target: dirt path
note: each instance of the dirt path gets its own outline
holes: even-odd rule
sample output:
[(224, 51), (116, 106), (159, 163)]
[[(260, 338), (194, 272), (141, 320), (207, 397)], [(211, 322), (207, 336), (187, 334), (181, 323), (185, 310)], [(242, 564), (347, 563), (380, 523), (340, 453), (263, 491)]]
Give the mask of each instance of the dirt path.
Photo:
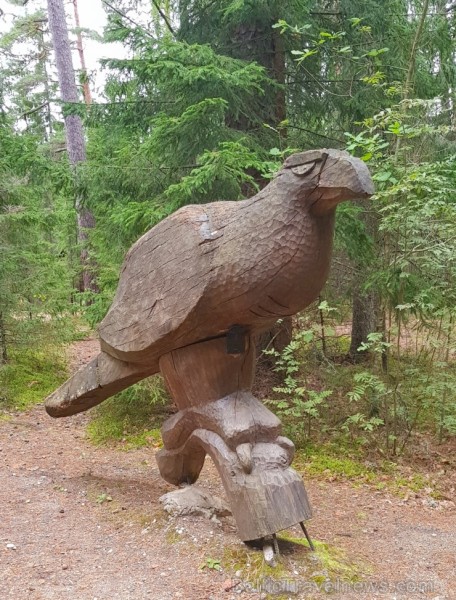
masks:
[[(171, 488), (159, 476), (151, 448), (127, 452), (91, 446), (85, 438), (86, 415), (55, 421), (47, 417), (41, 405), (29, 412), (16, 415), (0, 424), (0, 600), (168, 600), (179, 598), (186, 600), (211, 600), (258, 599), (262, 594), (243, 589), (242, 583), (230, 589), (235, 572), (242, 582), (250, 577), (259, 554), (246, 551), (236, 537), (234, 523), (229, 517), (219, 523), (197, 518), (171, 519), (163, 513), (157, 498)], [(316, 515), (309, 526), (314, 536), (344, 554), (343, 563), (356, 565), (358, 584), (339, 582), (340, 589), (332, 592), (331, 597), (346, 600), (355, 598), (414, 599), (429, 598), (441, 600), (456, 599), (456, 511), (453, 503), (416, 498), (405, 501), (368, 487), (311, 480), (306, 483)], [(314, 589), (307, 593), (310, 577), (319, 582), (326, 577), (329, 563), (323, 564), (302, 546), (284, 546), (288, 566), (292, 565), (293, 575), (287, 584), (290, 591), (283, 598), (326, 598), (326, 593)], [(220, 495), (224, 495), (211, 461), (207, 460), (202, 476), (202, 486)], [(81, 366), (97, 348), (95, 342), (80, 342), (73, 347), (73, 367)], [(222, 571), (201, 567), (209, 558), (221, 560)], [(247, 555), (250, 567), (240, 560)], [(368, 583), (376, 585), (369, 591)]]

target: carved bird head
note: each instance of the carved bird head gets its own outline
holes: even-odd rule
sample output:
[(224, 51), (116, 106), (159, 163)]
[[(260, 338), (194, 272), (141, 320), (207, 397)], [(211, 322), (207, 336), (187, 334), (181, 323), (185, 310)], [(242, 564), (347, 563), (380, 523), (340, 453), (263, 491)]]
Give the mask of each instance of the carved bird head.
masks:
[(324, 214), (332, 210), (342, 201), (368, 197), (374, 193), (374, 188), (371, 176), (367, 167), (364, 162), (344, 151), (329, 149), (322, 149), (298, 153), (287, 158), (279, 174), (281, 184), (284, 184), (308, 202), (311, 212), (317, 215)]

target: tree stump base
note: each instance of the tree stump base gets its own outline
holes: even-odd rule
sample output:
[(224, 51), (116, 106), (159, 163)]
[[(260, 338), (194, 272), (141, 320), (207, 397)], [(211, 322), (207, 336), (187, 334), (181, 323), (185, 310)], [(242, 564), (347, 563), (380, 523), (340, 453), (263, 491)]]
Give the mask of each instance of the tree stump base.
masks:
[[(281, 421), (250, 393), (254, 374), (255, 346), (251, 337), (238, 333), (234, 345), (231, 334), (172, 351), (160, 358), (160, 369), (180, 411), (165, 422), (162, 429), (164, 448), (157, 455), (157, 462), (162, 477), (171, 484), (193, 483), (198, 479), (206, 454), (210, 455), (220, 474), (231, 509), (235, 518), (240, 538), (244, 541), (260, 539), (311, 518), (311, 510), (302, 478), (290, 467), (294, 454), (294, 445), (288, 438), (281, 436)], [(228, 353), (233, 347), (237, 353)]]

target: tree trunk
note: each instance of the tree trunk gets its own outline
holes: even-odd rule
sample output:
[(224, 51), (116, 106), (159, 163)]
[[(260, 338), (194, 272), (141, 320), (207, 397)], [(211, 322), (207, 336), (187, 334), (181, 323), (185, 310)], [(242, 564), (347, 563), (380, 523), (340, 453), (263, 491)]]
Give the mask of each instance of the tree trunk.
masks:
[(91, 106), (92, 100), (85, 60), (82, 36), (80, 29), (80, 24), (78, 7), (77, 0), (73, 0), (73, 4), (74, 12), (75, 23), (77, 30), (76, 34), (77, 38), (77, 48), (80, 60), (81, 67), (82, 83), (82, 88), (83, 92), (84, 100), (87, 106)]
[[(85, 142), (82, 121), (78, 114), (64, 114), (68, 156), (74, 172), (75, 188), (76, 192), (75, 199), (75, 205), (77, 216), (77, 236), (81, 249), (80, 260), (82, 269), (81, 286), (81, 291), (98, 291), (93, 272), (88, 257), (87, 243), (88, 239), (88, 230), (93, 229), (95, 225), (93, 214), (84, 205), (85, 198), (79, 180), (78, 166), (86, 160)], [(74, 72), (63, 0), (48, 0), (49, 27), (52, 38), (59, 83), (61, 99), (64, 103), (78, 103), (78, 95)]]
[(0, 314), (0, 364), (5, 364), (8, 360), (8, 356), (6, 340), (6, 335), (5, 324), (2, 311)]
[[(349, 351), (349, 358), (355, 362), (363, 361), (369, 356), (368, 352), (358, 352), (358, 349), (361, 344), (368, 341), (367, 338), (368, 334), (378, 331), (379, 309), (379, 300), (378, 295), (375, 290), (371, 289), (367, 291), (363, 290), (363, 284), (367, 280), (373, 258), (373, 256), (366, 256), (361, 258), (358, 265), (358, 274), (354, 282), (352, 313), (351, 343)], [(373, 252), (375, 252), (376, 245), (376, 241), (378, 237), (378, 222), (377, 215), (364, 199), (356, 201), (364, 209), (361, 215), (366, 231), (373, 241)]]
[(352, 318), (351, 341), (349, 352), (349, 357), (355, 362), (360, 362), (369, 356), (367, 352), (358, 352), (358, 349), (362, 343), (367, 341), (368, 334), (377, 331), (378, 305), (377, 295), (371, 290), (367, 292), (363, 292), (358, 282), (353, 294)]

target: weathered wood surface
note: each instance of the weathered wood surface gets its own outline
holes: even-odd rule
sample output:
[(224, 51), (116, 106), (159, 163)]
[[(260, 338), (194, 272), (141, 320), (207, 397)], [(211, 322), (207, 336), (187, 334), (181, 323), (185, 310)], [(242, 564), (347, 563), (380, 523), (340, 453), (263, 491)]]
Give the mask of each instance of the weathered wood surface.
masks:
[(194, 478), (189, 481), (195, 481), (204, 462), (204, 457), (207, 452), (214, 461), (223, 483), (232, 512), (235, 518), (239, 537), (244, 541), (260, 539), (309, 519), (313, 515), (302, 479), (289, 465), (290, 461), (287, 449), (282, 444), (290, 441), (285, 438), (278, 437), (275, 443), (253, 443), (250, 454), (250, 471), (247, 471), (236, 452), (230, 449), (221, 436), (207, 429), (197, 429), (191, 435), (183, 448), (175, 451), (161, 451), (157, 459), (161, 474), (167, 481), (175, 484), (188, 481), (185, 476), (191, 474)]
[[(334, 209), (341, 195), (340, 179), (346, 176), (349, 180), (343, 189), (344, 197), (350, 196), (349, 182), (358, 193), (368, 193), (362, 178), (368, 171), (362, 162), (340, 152), (328, 154), (316, 151), (291, 157), (271, 184), (251, 199), (238, 202), (219, 202), (206, 205), (184, 207), (144, 235), (130, 250), (123, 266), (117, 293), (109, 313), (100, 325), (100, 336), (104, 350), (121, 359), (149, 364), (170, 350), (225, 333), (234, 324), (246, 325), (253, 331), (267, 328), (279, 318), (295, 313), (315, 299), (327, 277), (332, 246)], [(338, 188), (332, 178), (329, 193), (320, 188), (319, 182), (324, 174), (329, 178), (329, 173), (336, 174)], [(318, 208), (318, 212), (330, 211), (322, 219), (310, 215)]]
[[(122, 268), (118, 289), (111, 308), (99, 328), (101, 349), (105, 354), (125, 362), (122, 372), (131, 368), (133, 380), (141, 364), (146, 374), (158, 372), (160, 358), (173, 350), (225, 334), (233, 325), (244, 325), (253, 336), (269, 328), (280, 318), (294, 314), (309, 305), (318, 295), (326, 280), (329, 271), (336, 206), (340, 201), (373, 194), (372, 180), (364, 163), (344, 152), (333, 150), (314, 150), (290, 156), (271, 183), (254, 197), (240, 202), (222, 202), (184, 207), (157, 225), (136, 242), (127, 255)], [(52, 416), (64, 416), (87, 409), (131, 384), (129, 377), (121, 376), (117, 385), (86, 391), (81, 384), (88, 369), (77, 376), (77, 382), (68, 381), (52, 395)], [(83, 389), (81, 398), (74, 392)]]
[[(253, 383), (255, 364), (255, 348), (248, 337), (244, 335), (243, 353), (234, 355), (227, 353), (227, 340), (224, 336), (185, 347), (177, 349), (161, 357), (159, 363), (160, 370), (164, 377), (171, 394), (177, 400), (179, 408), (190, 406), (199, 406), (224, 397), (234, 390), (250, 389)], [(233, 376), (236, 380), (236, 388), (233, 387)]]
[(247, 325), (252, 332), (268, 329), (278, 318), (294, 314), (312, 302), (318, 295), (328, 275), (333, 237), (334, 209), (340, 200), (370, 192), (370, 178), (364, 163), (344, 153), (333, 151), (313, 151), (290, 157), (277, 176), (265, 189), (251, 199), (238, 202), (222, 202), (182, 208), (144, 235), (130, 250), (123, 265), (118, 289), (110, 311), (99, 327), (102, 349), (117, 358), (150, 365), (170, 350), (225, 333), (234, 324)]
[(156, 456), (162, 478), (175, 485), (193, 483), (198, 479), (206, 454), (210, 455), (220, 474), (237, 526), (240, 538), (247, 541), (261, 538), (306, 520), (312, 515), (302, 479), (290, 466), (294, 455), (294, 444), (281, 435), (281, 421), (249, 392), (253, 380), (254, 342), (246, 335), (243, 354), (231, 355), (227, 353), (227, 335), (220, 338), (175, 350), (160, 359), (160, 369), (179, 409), (178, 413), (169, 418), (162, 427), (163, 448)]
[(98, 355), (46, 399), (46, 410), (50, 416), (55, 417), (69, 416), (89, 409), (122, 390), (153, 374), (154, 370), (149, 370), (143, 365), (130, 364), (116, 359), (101, 351)]

